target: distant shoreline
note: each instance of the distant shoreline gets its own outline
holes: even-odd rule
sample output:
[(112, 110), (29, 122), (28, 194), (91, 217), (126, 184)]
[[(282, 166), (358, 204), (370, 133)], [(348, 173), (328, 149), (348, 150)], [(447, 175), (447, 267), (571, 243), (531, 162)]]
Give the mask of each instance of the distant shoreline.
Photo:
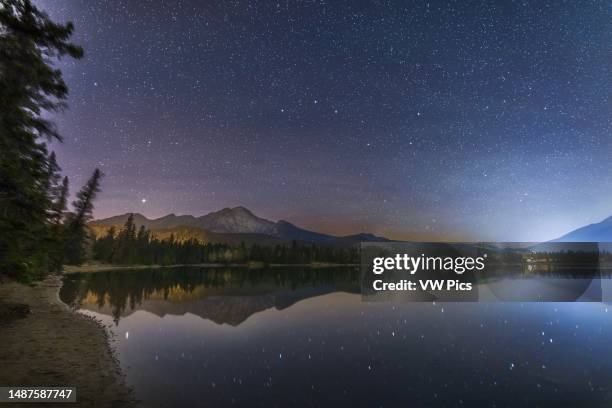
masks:
[(155, 265), (124, 265), (102, 264), (66, 265), (63, 266), (63, 274), (87, 273), (127, 270), (156, 269), (186, 267), (215, 268), (223, 268), (228, 267), (254, 269), (286, 267), (290, 268), (294, 267), (309, 268), (315, 269), (320, 268), (337, 268), (356, 267), (360, 264), (346, 264), (324, 263), (294, 264), (265, 264), (261, 263), (245, 264), (200, 263), (202, 264), (185, 264), (163, 265), (153, 264)]

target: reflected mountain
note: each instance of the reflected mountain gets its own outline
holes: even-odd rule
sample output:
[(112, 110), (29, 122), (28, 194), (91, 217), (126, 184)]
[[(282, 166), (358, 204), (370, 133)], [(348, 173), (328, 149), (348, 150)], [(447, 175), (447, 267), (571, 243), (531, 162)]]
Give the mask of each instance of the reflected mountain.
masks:
[(112, 316), (116, 324), (123, 318), (139, 310), (144, 310), (159, 316), (193, 314), (218, 324), (239, 325), (255, 313), (272, 308), (282, 310), (301, 300), (334, 292), (360, 293), (359, 272), (356, 268), (302, 269), (298, 268), (249, 270), (244, 268), (202, 268), (186, 267), (181, 268), (75, 274), (67, 276), (60, 291), (61, 300), (72, 307), (96, 312)]

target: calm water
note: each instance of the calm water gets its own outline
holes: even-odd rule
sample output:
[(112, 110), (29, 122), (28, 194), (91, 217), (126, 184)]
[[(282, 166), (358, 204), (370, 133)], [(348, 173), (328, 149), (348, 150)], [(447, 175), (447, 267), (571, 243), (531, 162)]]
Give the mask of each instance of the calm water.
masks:
[(120, 363), (138, 398), (148, 406), (319, 406), (418, 407), (479, 406), (611, 407), (612, 403), (612, 314), (606, 303), (436, 303), (362, 302), (358, 272), (350, 269), (318, 270), (246, 270), (185, 268), (177, 269), (69, 275), (60, 293), (61, 299), (113, 326)]

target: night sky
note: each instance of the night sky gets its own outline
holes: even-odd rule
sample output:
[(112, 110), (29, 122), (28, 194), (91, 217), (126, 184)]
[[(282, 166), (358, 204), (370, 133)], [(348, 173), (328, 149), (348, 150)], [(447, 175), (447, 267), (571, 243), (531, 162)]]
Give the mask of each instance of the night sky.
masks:
[(398, 3), (376, 2), (111, 2), (41, 1), (54, 20), (75, 22), (75, 41), (85, 47), (85, 59), (60, 63), (70, 89), (69, 110), (56, 118), (65, 143), (53, 146), (75, 193), (97, 165), (106, 173), (95, 214), (98, 218), (133, 211), (154, 218), (168, 213), (200, 215), (229, 206), (245, 205), (256, 214), (274, 220), (285, 219), (304, 227), (328, 233), (344, 234), (367, 231), (395, 238), (457, 240), (545, 240), (612, 215), (612, 8), (608, 1)]

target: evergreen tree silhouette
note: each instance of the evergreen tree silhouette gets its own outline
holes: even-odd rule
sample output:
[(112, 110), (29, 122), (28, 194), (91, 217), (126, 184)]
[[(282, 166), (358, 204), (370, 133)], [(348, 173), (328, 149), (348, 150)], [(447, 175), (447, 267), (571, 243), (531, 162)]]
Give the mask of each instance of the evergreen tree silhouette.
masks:
[(72, 203), (75, 211), (69, 218), (67, 223), (66, 234), (67, 245), (66, 246), (66, 259), (69, 264), (81, 264), (85, 258), (85, 249), (88, 239), (88, 235), (87, 222), (93, 218), (93, 201), (100, 190), (100, 181), (103, 175), (101, 171), (96, 168), (86, 184), (77, 195), (77, 199)]
[(56, 24), (27, 0), (0, 0), (0, 7), (0, 271), (15, 276), (23, 276), (36, 271), (45, 271), (49, 268), (50, 230), (56, 178), (58, 170), (54, 155), (50, 155), (45, 142), (52, 139), (61, 140), (53, 123), (41, 115), (42, 111), (55, 112), (64, 108), (68, 90), (63, 80), (61, 71), (52, 66), (53, 60), (65, 56), (79, 59), (83, 54), (82, 49), (69, 41), (73, 31), (73, 24)]

